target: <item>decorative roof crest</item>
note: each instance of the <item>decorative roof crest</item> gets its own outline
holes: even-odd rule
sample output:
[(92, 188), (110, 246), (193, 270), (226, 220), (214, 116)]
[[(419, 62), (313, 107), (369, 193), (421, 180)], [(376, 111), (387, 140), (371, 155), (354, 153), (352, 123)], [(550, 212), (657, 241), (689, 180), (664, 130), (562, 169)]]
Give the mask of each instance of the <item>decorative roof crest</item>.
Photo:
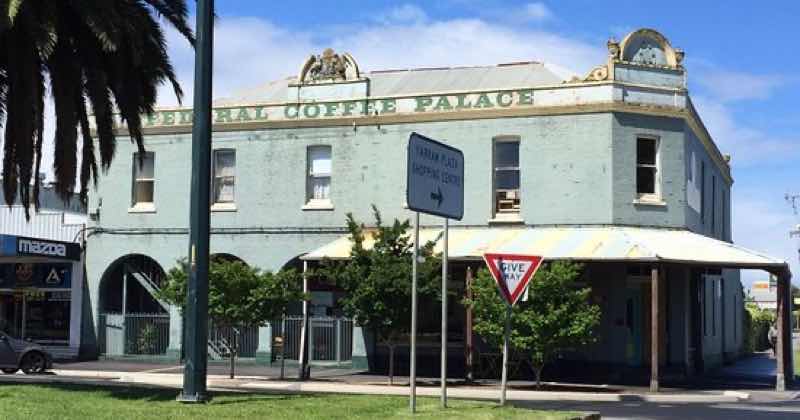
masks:
[(324, 83), (358, 80), (360, 75), (357, 63), (349, 53), (336, 54), (332, 48), (326, 48), (320, 55), (311, 55), (306, 61), (302, 67), (298, 77), (297, 82), (301, 84)]

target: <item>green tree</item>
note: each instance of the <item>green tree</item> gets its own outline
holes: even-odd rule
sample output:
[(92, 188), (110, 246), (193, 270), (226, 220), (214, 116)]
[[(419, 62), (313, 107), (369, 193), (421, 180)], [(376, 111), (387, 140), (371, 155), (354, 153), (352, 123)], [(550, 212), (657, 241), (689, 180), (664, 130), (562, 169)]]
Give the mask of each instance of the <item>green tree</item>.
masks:
[[(345, 292), (339, 303), (344, 313), (362, 327), (373, 333), (377, 342), (389, 348), (389, 383), (393, 384), (395, 347), (399, 344), (408, 342), (410, 332), (413, 243), (409, 230), (410, 224), (408, 220), (404, 221), (395, 220), (391, 225), (384, 225), (379, 210), (374, 206), (375, 229), (366, 229), (364, 225), (357, 222), (351, 214), (347, 214), (347, 227), (352, 239), (351, 257), (347, 262), (324, 261), (314, 274), (332, 281)], [(420, 247), (420, 256), (425, 260), (418, 265), (418, 299), (421, 304), (439, 299), (440, 260), (433, 257), (434, 242), (430, 242)], [(365, 247), (365, 241), (375, 242), (370, 248)]]
[[(595, 341), (593, 330), (599, 323), (601, 312), (599, 307), (589, 302), (590, 288), (578, 288), (574, 282), (581, 276), (582, 266), (575, 263), (558, 261), (543, 264), (529, 284), (528, 300), (518, 302), (512, 309), (510, 346), (514, 351), (528, 357), (533, 365), (537, 386), (540, 385), (541, 373), (546, 364), (551, 362), (560, 352), (574, 349)], [(474, 319), (474, 331), (495, 348), (502, 348), (507, 305), (487, 269), (481, 269), (472, 285), (472, 299), (464, 299), (464, 304), (472, 308)]]
[[(158, 86), (169, 81), (180, 101), (182, 93), (167, 53), (167, 44), (160, 21), (165, 20), (193, 44), (194, 36), (187, 23), (186, 0), (0, 0), (0, 123), (5, 120), (2, 179), (6, 203), (13, 204), (18, 196), (26, 211), (30, 204), (38, 205), (39, 179), (43, 138), (45, 96), (48, 91), (52, 95), (55, 113), (54, 170), (57, 191), (65, 201), (72, 195), (79, 174), (81, 201), (85, 202), (89, 184), (99, 176), (90, 132), (89, 113), (94, 115), (101, 164), (104, 171), (110, 166), (115, 150), (114, 113), (118, 112), (132, 140), (143, 152), (141, 114), (151, 114), (156, 103)], [(79, 173), (77, 166), (79, 154), (83, 157)]]
[[(273, 273), (249, 266), (240, 261), (231, 261), (212, 258), (209, 271), (209, 316), (217, 326), (233, 328), (238, 328), (263, 325), (284, 315), (289, 304), (306, 298), (302, 291), (302, 276), (294, 270), (284, 270)], [(158, 294), (160, 298), (183, 309), (186, 307), (187, 293), (188, 265), (184, 259), (168, 272), (164, 284)], [(238, 344), (234, 341), (231, 346), (231, 379), (234, 374), (234, 362)]]

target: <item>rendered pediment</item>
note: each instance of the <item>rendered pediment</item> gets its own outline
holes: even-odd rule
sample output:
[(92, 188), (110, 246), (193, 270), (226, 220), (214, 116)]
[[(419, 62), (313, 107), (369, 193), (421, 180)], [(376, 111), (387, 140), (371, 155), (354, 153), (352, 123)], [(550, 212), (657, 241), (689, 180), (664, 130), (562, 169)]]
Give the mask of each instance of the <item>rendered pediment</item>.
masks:
[(619, 54), (619, 59), (623, 62), (642, 65), (675, 68), (680, 68), (684, 57), (683, 51), (673, 48), (665, 37), (657, 31), (650, 29), (641, 29), (628, 34), (616, 48), (612, 53)]

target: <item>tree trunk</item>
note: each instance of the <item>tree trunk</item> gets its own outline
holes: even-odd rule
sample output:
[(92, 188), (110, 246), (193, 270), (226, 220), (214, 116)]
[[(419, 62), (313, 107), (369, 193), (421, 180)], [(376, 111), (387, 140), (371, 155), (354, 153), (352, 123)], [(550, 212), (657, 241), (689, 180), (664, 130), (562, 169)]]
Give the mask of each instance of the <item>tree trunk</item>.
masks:
[(231, 332), (232, 343), (230, 350), (230, 376), (229, 374), (230, 379), (234, 379), (235, 375), (235, 359), (237, 351), (238, 342), (235, 331), (232, 327)]
[(389, 377), (388, 381), (390, 386), (393, 385), (394, 365), (394, 354), (395, 346), (394, 344), (390, 344), (388, 345), (389, 349)]
[(537, 389), (541, 388), (541, 373), (543, 369), (544, 365), (535, 365), (534, 368), (535, 380), (535, 384)]

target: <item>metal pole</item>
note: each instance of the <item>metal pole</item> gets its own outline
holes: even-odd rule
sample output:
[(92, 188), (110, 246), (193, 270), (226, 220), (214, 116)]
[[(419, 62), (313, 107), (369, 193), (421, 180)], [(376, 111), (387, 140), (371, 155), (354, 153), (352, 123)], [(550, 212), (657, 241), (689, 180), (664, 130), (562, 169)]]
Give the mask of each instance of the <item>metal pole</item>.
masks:
[(505, 328), (504, 337), (502, 366), (501, 389), (500, 405), (504, 406), (506, 402), (507, 381), (508, 367), (509, 338), (510, 334), (510, 325), (512, 309), (511, 304), (507, 305)]
[[(471, 307), (466, 307), (466, 314), (465, 341), (466, 347), (465, 351), (466, 361), (466, 380), (470, 383), (474, 380), (473, 361), (473, 315)], [(472, 300), (472, 269), (468, 266), (466, 269), (466, 293), (467, 299)]]
[(186, 318), (187, 324), (187, 334), (186, 363), (184, 371), (183, 392), (177, 397), (180, 402), (208, 402), (207, 387), (208, 281), (210, 217), (210, 190), (211, 116), (214, 0), (197, 0), (196, 20), (197, 36), (195, 50), (195, 81), (193, 115), (192, 148), (192, 165), (190, 211), (189, 277), (188, 281)]
[(419, 231), (420, 219), (419, 212), (415, 212), (414, 233), (414, 242), (412, 268), (412, 295), (410, 343), (410, 409), (412, 413), (416, 413), (416, 340), (417, 318), (417, 285), (419, 246)]
[[(307, 372), (307, 357), (306, 357), (308, 342), (308, 329), (309, 317), (308, 312), (309, 306), (307, 300), (304, 300), (302, 305), (303, 317), (301, 327), (299, 362), (299, 366), (298, 379), (302, 380), (307, 379), (306, 370)], [(308, 265), (308, 261), (303, 261), (303, 293), (308, 294), (308, 280), (307, 275)]]
[(659, 306), (660, 294), (660, 266), (654, 266), (651, 270), (651, 361), (650, 392), (658, 392), (660, 385), (659, 369), (660, 335), (660, 310)]
[(444, 223), (443, 248), (442, 255), (442, 285), (441, 326), (441, 402), (442, 409), (447, 407), (447, 347), (447, 289), (448, 267), (448, 245), (449, 219), (445, 218)]
[(335, 332), (336, 336), (335, 338), (336, 348), (335, 352), (337, 365), (341, 364), (341, 318), (335, 318)]
[(127, 332), (127, 286), (128, 274), (127, 267), (125, 267), (123, 273), (122, 303), (122, 326), (123, 346), (122, 350), (123, 354), (127, 354), (128, 341)]
[(287, 339), (286, 320), (286, 316), (287, 315), (283, 314), (281, 326), (281, 362), (280, 379), (283, 380), (285, 373), (285, 362)]

